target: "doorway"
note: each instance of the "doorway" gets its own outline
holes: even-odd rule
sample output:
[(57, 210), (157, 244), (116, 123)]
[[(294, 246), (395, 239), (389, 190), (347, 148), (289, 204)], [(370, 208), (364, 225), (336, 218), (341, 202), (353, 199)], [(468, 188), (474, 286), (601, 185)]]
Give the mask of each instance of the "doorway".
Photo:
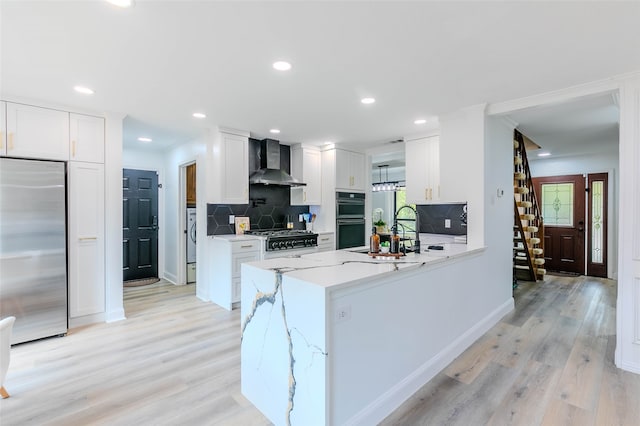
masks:
[(603, 277), (607, 277), (607, 173), (597, 173), (599, 174), (552, 176), (532, 178), (539, 199), (544, 221), (544, 253), (546, 270)]
[(139, 280), (158, 277), (158, 172), (132, 169), (123, 169), (123, 281)]

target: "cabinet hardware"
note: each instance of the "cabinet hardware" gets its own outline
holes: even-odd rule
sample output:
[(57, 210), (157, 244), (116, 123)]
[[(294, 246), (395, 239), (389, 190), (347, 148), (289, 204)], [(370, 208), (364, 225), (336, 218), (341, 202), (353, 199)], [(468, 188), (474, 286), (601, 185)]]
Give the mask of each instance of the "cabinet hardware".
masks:
[(14, 136), (13, 132), (10, 132), (8, 135), (8, 148), (9, 150), (13, 150), (14, 149), (13, 140)]
[(433, 198), (432, 193), (433, 193), (432, 188), (429, 188), (429, 199), (430, 201), (434, 199)]
[(4, 148), (3, 142), (4, 138), (4, 133), (2, 132), (0, 132), (0, 150)]
[(428, 188), (425, 188), (424, 199), (427, 200), (428, 200)]
[(78, 240), (81, 241), (88, 241), (97, 240), (97, 237), (79, 237)]
[(75, 157), (76, 153), (76, 141), (74, 140), (72, 140), (72, 157), (76, 158)]
[(250, 248), (253, 246), (251, 245), (241, 245), (240, 248)]
[(440, 197), (440, 185), (438, 185), (438, 200)]
[(303, 201), (306, 201), (306, 191), (303, 191)]
[(329, 241), (329, 238), (321, 238), (320, 241)]

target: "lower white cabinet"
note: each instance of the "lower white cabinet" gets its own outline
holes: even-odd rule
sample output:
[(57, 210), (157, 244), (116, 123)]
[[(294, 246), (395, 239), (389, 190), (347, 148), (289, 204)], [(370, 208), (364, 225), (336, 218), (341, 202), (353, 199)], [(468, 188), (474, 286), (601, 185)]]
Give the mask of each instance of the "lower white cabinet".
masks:
[(249, 237), (231, 235), (227, 236), (217, 236), (212, 238), (212, 257), (211, 261), (212, 269), (212, 279), (210, 292), (212, 301), (227, 310), (231, 310), (234, 304), (240, 302), (241, 267), (244, 262), (260, 261), (262, 240)]
[(331, 251), (336, 250), (334, 232), (318, 232), (318, 240), (317, 238), (318, 246), (318, 252), (327, 251)]
[(90, 315), (105, 313), (105, 271), (104, 188), (104, 165), (94, 163), (68, 162), (68, 222), (69, 256), (68, 264), (69, 270), (69, 318), (75, 318)]

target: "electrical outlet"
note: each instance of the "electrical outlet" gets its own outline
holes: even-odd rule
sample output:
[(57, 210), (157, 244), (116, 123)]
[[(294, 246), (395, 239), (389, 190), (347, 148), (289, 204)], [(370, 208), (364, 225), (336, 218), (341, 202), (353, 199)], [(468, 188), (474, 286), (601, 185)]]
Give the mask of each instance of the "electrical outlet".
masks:
[(338, 322), (346, 321), (350, 319), (351, 319), (351, 307), (352, 306), (348, 305), (347, 306), (343, 306), (336, 309), (335, 314), (335, 321)]
[(451, 220), (449, 219), (445, 219), (444, 227), (447, 228), (451, 228)]
[(304, 220), (303, 214), (299, 214), (298, 222), (299, 220), (299, 222), (303, 222)]
[(235, 215), (229, 215), (229, 224), (235, 224)]

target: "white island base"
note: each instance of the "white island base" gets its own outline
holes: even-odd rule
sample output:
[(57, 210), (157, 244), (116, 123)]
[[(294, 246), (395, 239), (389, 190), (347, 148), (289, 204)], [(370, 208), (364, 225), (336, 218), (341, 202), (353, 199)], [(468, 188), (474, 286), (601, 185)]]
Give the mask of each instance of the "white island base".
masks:
[(375, 424), (383, 419), (427, 382), (514, 307), (510, 283), (488, 290), (478, 286), (474, 276), (482, 267), (484, 249), (468, 250), (465, 244), (444, 251), (408, 255), (400, 260), (372, 259), (365, 254), (338, 251), (314, 254), (297, 258), (281, 258), (242, 265), (242, 301), (241, 385), (243, 394), (276, 425), (312, 425)]

